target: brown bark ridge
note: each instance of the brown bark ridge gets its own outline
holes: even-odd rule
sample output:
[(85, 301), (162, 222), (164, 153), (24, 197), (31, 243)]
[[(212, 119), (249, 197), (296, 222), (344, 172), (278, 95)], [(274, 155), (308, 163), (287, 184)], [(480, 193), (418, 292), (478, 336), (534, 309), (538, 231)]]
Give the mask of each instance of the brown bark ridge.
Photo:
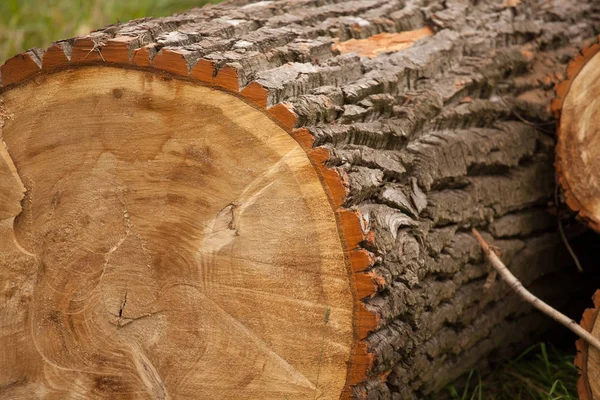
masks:
[(557, 85), (556, 90), (557, 96), (552, 105), (553, 110), (559, 122), (558, 127), (556, 154), (556, 164), (557, 176), (565, 194), (567, 205), (585, 219), (594, 230), (600, 231), (600, 204), (598, 200), (600, 193), (594, 173), (600, 167), (599, 158), (595, 155), (600, 149), (598, 141), (595, 137), (596, 128), (590, 118), (594, 113), (596, 106), (595, 100), (600, 94), (598, 83), (600, 67), (599, 44), (595, 43), (582, 49), (580, 53), (569, 63), (566, 79)]
[[(533, 293), (554, 304), (565, 300), (569, 280), (559, 280), (569, 259), (555, 231), (555, 219), (544, 212), (554, 188), (551, 98), (568, 60), (581, 48), (598, 40), (600, 9), (594, 0), (572, 2), (524, 1), (509, 7), (498, 1), (439, 0), (273, 1), (232, 1), (164, 18), (135, 20), (14, 56), (0, 68), (3, 129), (0, 264), (3, 297), (0, 368), (0, 393), (12, 398), (81, 396), (87, 398), (169, 398), (173, 397), (419, 399), (434, 393), (467, 370), (514, 351), (547, 327), (548, 321), (519, 300), (504, 284), (483, 291), (488, 268), (469, 227), (477, 227), (487, 241), (502, 248), (504, 262)], [(261, 257), (250, 244), (270, 233), (269, 258), (251, 271), (270, 272), (263, 282), (250, 273), (240, 279), (233, 264), (201, 274), (201, 291), (185, 268), (167, 269), (168, 262), (187, 262), (186, 256), (199, 240), (203, 262)], [(214, 189), (223, 177), (202, 166), (212, 159), (243, 165), (221, 192), (225, 207), (183, 178), (192, 177)], [(254, 168), (285, 183), (244, 188)], [(243, 198), (279, 200), (279, 207), (244, 207), (231, 192)], [(297, 147), (305, 150), (285, 170), (272, 154), (296, 154)], [(198, 224), (188, 213), (191, 202), (212, 218)], [(94, 262), (104, 267), (104, 291), (91, 286), (98, 277)], [(272, 266), (288, 262), (290, 271), (314, 271), (288, 276)], [(335, 221), (339, 234), (309, 235), (331, 227), (326, 221)], [(268, 302), (259, 302), (261, 283), (272, 290)], [(296, 340), (313, 340), (312, 350), (293, 346)], [(154, 208), (168, 192), (172, 208)], [(163, 278), (181, 289), (162, 292)], [(94, 304), (86, 308), (87, 293), (97, 294)], [(61, 182), (66, 167), (77, 171)], [(167, 169), (185, 159), (177, 173)], [(316, 285), (315, 293), (303, 285), (306, 281)], [(144, 266), (157, 273), (147, 279)], [(256, 225), (254, 241), (246, 233)], [(284, 129), (297, 145), (285, 140)], [(71, 98), (60, 88), (72, 88)]]
[[(578, 392), (580, 400), (590, 400), (600, 398), (600, 352), (591, 346), (586, 342), (580, 339), (576, 343), (578, 352), (575, 361), (575, 365), (580, 369), (580, 376), (578, 382)], [(600, 291), (597, 291), (593, 297), (594, 303), (594, 308), (586, 309), (581, 320), (581, 326), (596, 337), (600, 337), (600, 323), (597, 317), (600, 304)]]

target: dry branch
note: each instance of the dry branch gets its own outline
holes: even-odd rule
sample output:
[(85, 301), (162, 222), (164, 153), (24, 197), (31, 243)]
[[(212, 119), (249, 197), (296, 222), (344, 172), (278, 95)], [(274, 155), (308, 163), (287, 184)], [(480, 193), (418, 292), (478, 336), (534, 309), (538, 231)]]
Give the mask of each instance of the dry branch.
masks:
[(493, 267), (504, 280), (520, 297), (540, 311), (569, 329), (584, 340), (589, 344), (600, 350), (600, 341), (583, 328), (575, 321), (569, 318), (544, 302), (526, 289), (523, 285), (510, 271), (493, 251), (490, 246), (482, 237), (476, 229), (472, 227), (472, 232)]

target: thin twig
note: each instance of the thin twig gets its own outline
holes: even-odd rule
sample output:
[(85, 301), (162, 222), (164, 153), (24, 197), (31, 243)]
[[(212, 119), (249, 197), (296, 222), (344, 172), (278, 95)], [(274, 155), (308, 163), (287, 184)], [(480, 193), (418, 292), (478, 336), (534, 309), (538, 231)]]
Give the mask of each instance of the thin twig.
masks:
[(559, 188), (558, 182), (556, 182), (555, 185), (554, 200), (556, 208), (556, 212), (558, 224), (559, 232), (561, 237), (577, 268), (580, 272), (584, 272), (580, 262), (577, 256), (570, 245), (568, 240), (565, 234), (562, 222), (558, 208), (559, 208), (559, 198), (558, 194)]
[[(491, 289), (497, 278), (497, 272), (496, 270), (492, 268), (484, 284), (484, 289), (487, 290)], [(490, 249), (496, 254), (496, 256), (500, 257), (501, 253), (500, 249), (497, 247), (490, 245)]]
[(102, 42), (97, 42), (93, 39), (91, 39), (94, 45), (93, 46), (89, 51), (84, 58), (85, 60), (89, 55), (89, 54), (93, 52), (93, 51), (97, 51), (103, 62), (104, 61), (105, 63), (105, 60), (101, 52), (101, 48), (106, 44)]
[(488, 275), (488, 276), (485, 283), (484, 284), (484, 289), (488, 290), (492, 287), (496, 280), (497, 276), (497, 272), (494, 268)]
[(519, 280), (513, 275), (492, 250), (489, 244), (484, 240), (476, 229), (472, 227), (472, 232), (479, 243), (489, 261), (497, 272), (514, 291), (527, 302), (545, 314), (569, 329), (580, 337), (590, 345), (600, 350), (600, 340), (596, 338), (584, 329), (576, 322), (550, 306), (535, 296), (525, 288)]
[(504, 104), (509, 110), (511, 112), (522, 122), (530, 126), (535, 127), (542, 131), (549, 133), (551, 132), (549, 131), (541, 128), (543, 127), (552, 125), (556, 125), (556, 121), (551, 121), (540, 123), (533, 122), (528, 120), (524, 117), (519, 114), (514, 108), (515, 107), (511, 107), (507, 100), (501, 96), (498, 96)]

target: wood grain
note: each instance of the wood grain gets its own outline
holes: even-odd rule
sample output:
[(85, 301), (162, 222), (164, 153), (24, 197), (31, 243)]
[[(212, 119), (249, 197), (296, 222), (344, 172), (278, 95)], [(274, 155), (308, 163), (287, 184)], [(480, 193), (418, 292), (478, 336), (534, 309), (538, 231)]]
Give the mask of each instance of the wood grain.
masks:
[(557, 88), (559, 104), (555, 105), (560, 118), (556, 152), (556, 159), (557, 175), (564, 190), (570, 208), (578, 212), (581, 217), (587, 220), (593, 229), (600, 232), (600, 182), (597, 172), (600, 167), (600, 128), (595, 121), (595, 116), (600, 108), (600, 56), (598, 52), (599, 46), (594, 44), (571, 62), (568, 72), (569, 80)]
[(0, 166), (4, 197), (0, 198), (0, 258), (1, 290), (7, 304), (1, 309), (0, 354), (0, 386), (7, 398), (32, 398), (43, 392), (46, 398), (154, 398), (287, 399), (339, 398), (346, 382), (346, 366), (353, 349), (353, 300), (344, 251), (335, 216), (315, 168), (299, 144), (268, 117), (234, 96), (185, 81), (168, 79), (152, 73), (104, 67), (83, 67), (47, 76), (42, 85), (31, 81), (2, 94), (6, 112), (13, 116), (6, 121), (1, 135), (6, 147)]

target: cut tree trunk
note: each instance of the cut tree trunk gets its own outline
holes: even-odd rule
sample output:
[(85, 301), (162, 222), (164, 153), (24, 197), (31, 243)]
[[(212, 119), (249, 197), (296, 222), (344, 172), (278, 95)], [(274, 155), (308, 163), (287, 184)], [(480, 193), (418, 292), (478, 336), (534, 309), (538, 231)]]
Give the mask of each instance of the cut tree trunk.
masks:
[(464, 372), (522, 348), (551, 323), (499, 283), (484, 292), (488, 267), (469, 227), (477, 227), (488, 241), (503, 249), (503, 259), (524, 284), (554, 306), (568, 299), (572, 264), (556, 233), (556, 218), (545, 212), (554, 191), (554, 134), (549, 103), (569, 59), (598, 34), (600, 10), (593, 2), (501, 1), (433, 0), (305, 1), (230, 2), (160, 19), (140, 19), (14, 56), (1, 67), (0, 226), (0, 394), (7, 398), (155, 398), (284, 399), (420, 399), (438, 390)]
[[(582, 340), (578, 340), (576, 344), (578, 352), (575, 361), (575, 365), (580, 369), (580, 375), (578, 383), (578, 392), (580, 400), (587, 400), (600, 399), (600, 351)], [(584, 312), (581, 323), (582, 327), (589, 331), (595, 337), (600, 338), (600, 320), (597, 315), (600, 309), (600, 291), (597, 291), (594, 296), (594, 308), (588, 309)]]
[(583, 49), (581, 53), (569, 64), (566, 80), (557, 85), (557, 97), (553, 103), (553, 108), (559, 121), (556, 155), (557, 176), (561, 185), (564, 190), (567, 203), (571, 209), (577, 212), (579, 216), (587, 220), (591, 228), (600, 232), (600, 185), (597, 172), (600, 168), (600, 136), (594, 118), (599, 108), (600, 90), (600, 46), (596, 43)]
[[(598, 181), (598, 171), (600, 167), (600, 137), (594, 117), (599, 110), (600, 88), (600, 45), (595, 43), (585, 48), (569, 63), (567, 78), (556, 86), (557, 97), (553, 102), (553, 109), (559, 121), (556, 152), (556, 164), (557, 176), (564, 193), (568, 206), (587, 222), (590, 227), (600, 233), (600, 185)], [(600, 399), (600, 352), (581, 339), (577, 341), (578, 352), (575, 362), (581, 372), (578, 387), (579, 397), (583, 400)], [(594, 296), (594, 308), (586, 310), (580, 324), (595, 337), (600, 338), (600, 321), (597, 317), (600, 306), (600, 290)]]

